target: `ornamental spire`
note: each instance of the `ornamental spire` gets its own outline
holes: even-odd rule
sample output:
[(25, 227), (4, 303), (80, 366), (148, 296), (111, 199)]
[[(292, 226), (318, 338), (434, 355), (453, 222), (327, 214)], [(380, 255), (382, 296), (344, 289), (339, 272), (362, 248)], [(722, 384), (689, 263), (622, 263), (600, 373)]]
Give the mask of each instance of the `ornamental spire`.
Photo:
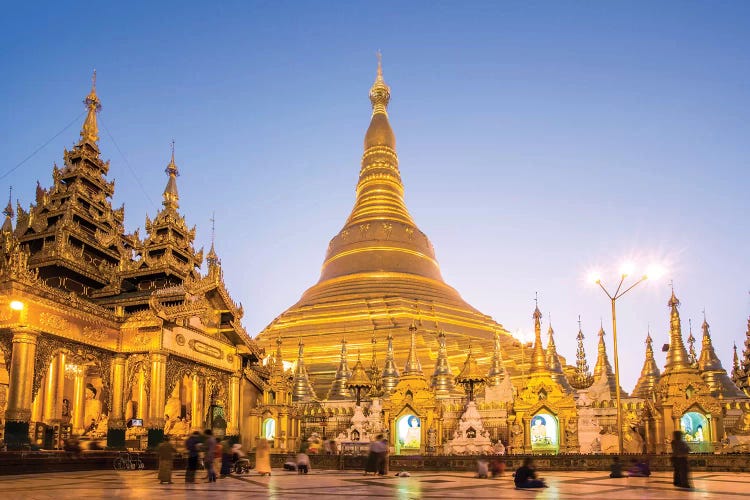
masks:
[(694, 367), (697, 366), (697, 356), (694, 345), (696, 340), (692, 332), (692, 321), (689, 317), (689, 335), (687, 341), (689, 346), (688, 353), (688, 358), (690, 365)]
[(395, 388), (399, 380), (400, 375), (395, 363), (393, 345), (393, 336), (389, 331), (387, 338), (387, 349), (384, 367), (382, 374), (383, 393), (387, 395)]
[(497, 386), (502, 383), (505, 372), (501, 349), (500, 335), (498, 330), (496, 329), (494, 333), (494, 339), (493, 354), (487, 378), (488, 378), (488, 385)]
[(309, 375), (304, 364), (304, 344), (300, 338), (298, 346), (298, 357), (294, 375), (293, 400), (295, 402), (308, 402), (317, 400), (317, 397), (313, 387), (309, 379)]
[(351, 398), (351, 393), (347, 386), (348, 382), (352, 375), (352, 373), (348, 366), (347, 354), (346, 339), (342, 339), (341, 344), (341, 352), (340, 363), (335, 375), (331, 388), (329, 391), (327, 399), (332, 400), (347, 400)]
[(2, 232), (12, 232), (13, 228), (12, 219), (14, 215), (14, 211), (12, 205), (11, 198), (12, 200), (12, 185), (9, 189), (9, 200), (7, 205), (2, 213), (6, 216), (4, 222), (2, 226)]
[(594, 370), (594, 383), (598, 382), (602, 376), (606, 376), (608, 384), (612, 394), (616, 393), (616, 386), (614, 378), (614, 373), (607, 354), (605, 340), (604, 341), (605, 332), (602, 325), (600, 323), (600, 329), (598, 333), (599, 338), (597, 359)]
[(423, 376), (422, 367), (417, 355), (416, 342), (416, 338), (417, 326), (413, 320), (409, 328), (411, 340), (409, 355), (403, 373), (404, 376), (413, 375)]
[(535, 333), (535, 339), (532, 356), (531, 365), (531, 373), (546, 372), (548, 368), (546, 362), (546, 358), (541, 337), (541, 320), (542, 314), (538, 307), (538, 298), (535, 298), (535, 309), (533, 314)]
[(660, 371), (654, 358), (654, 354), (652, 344), (652, 339), (649, 331), (646, 338), (646, 354), (644, 364), (639, 378), (633, 391), (633, 397), (637, 397), (643, 399), (650, 399), (653, 395), (660, 376)]
[(690, 364), (688, 354), (682, 339), (680, 315), (678, 309), (680, 302), (676, 297), (673, 288), (668, 304), (671, 310), (670, 315), (670, 343), (664, 373), (667, 374), (676, 370), (680, 370), (690, 368)]
[(744, 395), (727, 374), (714, 350), (710, 334), (710, 328), (704, 313), (704, 320), (702, 324), (702, 331), (703, 333), (701, 354), (697, 364), (701, 375), (714, 395), (721, 394), (724, 398), (743, 397)]
[(556, 348), (556, 345), (554, 339), (554, 331), (550, 320), (550, 324), (548, 330), (548, 342), (546, 352), (546, 361), (554, 380), (562, 387), (563, 391), (569, 393), (573, 392), (573, 389), (566, 377), (563, 371)]
[(390, 98), (390, 89), (383, 79), (382, 60), (382, 55), (379, 50), (376, 55), (377, 55), (378, 62), (376, 78), (370, 90), (369, 95), (373, 110), (373, 116), (379, 113), (385, 115), (387, 118), (387, 108)]
[(731, 376), (732, 380), (738, 385), (741, 378), (741, 369), (739, 361), (736, 342), (733, 345), (733, 366)]
[(375, 333), (375, 329), (374, 328), (371, 340), (372, 347), (371, 362), (370, 367), (368, 370), (368, 375), (373, 385), (371, 389), (371, 394), (374, 396), (378, 396), (382, 395), (382, 380), (380, 371), (377, 363), (376, 352), (377, 341)]
[(85, 99), (84, 103), (87, 109), (87, 116), (84, 122), (80, 133), (81, 139), (80, 143), (88, 143), (96, 147), (96, 144), (99, 140), (97, 119), (96, 114), (101, 110), (101, 104), (96, 92), (96, 70), (93, 70), (91, 91)]
[(578, 389), (583, 389), (588, 387), (593, 383), (593, 379), (591, 375), (589, 366), (587, 362), (584, 344), (584, 335), (582, 331), (580, 315), (579, 315), (578, 320), (579, 330), (576, 338), (578, 343), (576, 355), (576, 373), (572, 385)]
[(440, 330), (437, 335), (438, 344), (439, 344), (438, 356), (435, 364), (435, 368), (431, 380), (431, 386), (439, 397), (444, 397), (449, 395), (454, 389), (454, 377), (448, 361), (445, 331)]
[(175, 162), (174, 140), (171, 141), (171, 159), (165, 170), (168, 176), (168, 181), (163, 194), (163, 200), (162, 204), (167, 208), (176, 210), (178, 208), (179, 196), (177, 188), (176, 179), (179, 174), (178, 168)]

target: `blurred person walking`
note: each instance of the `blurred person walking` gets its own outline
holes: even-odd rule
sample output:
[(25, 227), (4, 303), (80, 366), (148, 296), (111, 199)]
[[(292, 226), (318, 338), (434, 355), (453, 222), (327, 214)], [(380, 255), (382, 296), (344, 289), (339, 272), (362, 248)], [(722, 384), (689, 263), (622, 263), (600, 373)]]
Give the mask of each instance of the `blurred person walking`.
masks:
[(169, 440), (167, 436), (165, 436), (163, 441), (158, 445), (157, 452), (159, 459), (159, 468), (158, 477), (160, 484), (166, 483), (168, 484), (172, 484), (172, 476), (175, 448)]
[(204, 445), (205, 447), (204, 464), (208, 474), (207, 478), (209, 482), (216, 482), (216, 473), (214, 468), (217, 449), (217, 441), (211, 429), (207, 429), (203, 432), (206, 437)]
[(195, 474), (198, 467), (199, 452), (201, 441), (201, 437), (199, 431), (194, 431), (186, 440), (185, 444), (188, 454), (188, 460), (185, 478), (185, 483), (195, 483)]
[(271, 475), (270, 454), (270, 446), (268, 442), (265, 438), (261, 438), (256, 447), (256, 471), (261, 475)]
[(673, 483), (675, 487), (690, 489), (692, 488), (689, 478), (689, 466), (688, 462), (689, 446), (682, 438), (682, 433), (679, 429), (673, 432), (672, 449), (672, 460), (674, 472), (673, 477)]

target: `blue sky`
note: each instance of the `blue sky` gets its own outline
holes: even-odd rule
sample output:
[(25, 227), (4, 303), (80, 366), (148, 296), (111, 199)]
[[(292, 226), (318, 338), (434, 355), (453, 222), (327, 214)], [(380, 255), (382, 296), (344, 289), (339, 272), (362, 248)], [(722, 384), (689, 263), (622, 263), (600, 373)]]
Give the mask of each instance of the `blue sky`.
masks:
[[(217, 246), (231, 293), (245, 306), (247, 329), (255, 334), (316, 282), (328, 240), (340, 229), (353, 204), (363, 136), (369, 121), (368, 91), (375, 74), (375, 50), (383, 51), (385, 79), (392, 88), (390, 119), (396, 133), (407, 204), (420, 227), (432, 239), (445, 279), (476, 307), (512, 331), (531, 332), (534, 292), (540, 292), (540, 309), (551, 314), (559, 351), (574, 361), (578, 314), (582, 319), (590, 363), (593, 367), (600, 317), (611, 334), (609, 304), (604, 294), (583, 282), (587, 271), (596, 266), (614, 280), (621, 260), (663, 261), (671, 271), (662, 281), (637, 288), (617, 304), (623, 388), (631, 391), (641, 367), (648, 326), (657, 345), (667, 341), (669, 278), (675, 281), (687, 338), (687, 320), (692, 317), (697, 338), (705, 307), (716, 347), (726, 369), (731, 369), (731, 343), (743, 341), (750, 305), (748, 166), (750, 126), (750, 5), (746, 2), (354, 2), (220, 2), (39, 3), (6, 7), (0, 23), (0, 78), (3, 175), (81, 114), (92, 68), (97, 68), (103, 157), (111, 159), (110, 178), (116, 179), (115, 205), (126, 204), (126, 228), (142, 227), (145, 215), (154, 215), (160, 203), (171, 139), (175, 138), (182, 212), (198, 227), (198, 246), (210, 244), (210, 213), (216, 212)], [(0, 183), (26, 205), (33, 200), (36, 179), (50, 186), (52, 165), (78, 138), (80, 119)]]

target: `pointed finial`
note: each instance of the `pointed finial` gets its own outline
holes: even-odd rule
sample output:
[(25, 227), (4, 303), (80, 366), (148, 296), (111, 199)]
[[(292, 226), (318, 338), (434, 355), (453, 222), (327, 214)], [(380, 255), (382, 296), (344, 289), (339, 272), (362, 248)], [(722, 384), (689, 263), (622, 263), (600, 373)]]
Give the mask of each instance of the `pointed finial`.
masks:
[(380, 113), (387, 116), (387, 108), (390, 98), (390, 89), (383, 79), (382, 62), (382, 56), (379, 50), (377, 53), (378, 64), (376, 78), (370, 90), (369, 95), (373, 109), (373, 115)]
[(80, 134), (81, 138), (81, 142), (79, 143), (87, 142), (93, 145), (97, 143), (99, 138), (98, 133), (98, 128), (96, 114), (101, 110), (101, 104), (96, 92), (96, 70), (94, 70), (92, 78), (92, 87), (90, 92), (85, 99), (84, 103), (87, 109), (87, 116), (85, 120)]
[(579, 331), (581, 331), (581, 316), (579, 313), (578, 317), (578, 321)]
[(169, 178), (163, 194), (163, 201), (162, 203), (165, 208), (178, 209), (179, 195), (176, 182), (176, 177), (179, 176), (179, 172), (175, 162), (175, 155), (174, 140), (172, 140), (170, 144), (171, 154), (170, 162), (168, 164), (165, 171)]
[(10, 186), (9, 189), (9, 199), (8, 203), (3, 212), (3, 214), (10, 218), (12, 218), (14, 214), (13, 208), (12, 205), (12, 186)]
[(213, 248), (215, 240), (215, 211), (212, 211), (212, 215), (210, 219), (209, 219), (211, 223), (211, 240), (212, 248)]

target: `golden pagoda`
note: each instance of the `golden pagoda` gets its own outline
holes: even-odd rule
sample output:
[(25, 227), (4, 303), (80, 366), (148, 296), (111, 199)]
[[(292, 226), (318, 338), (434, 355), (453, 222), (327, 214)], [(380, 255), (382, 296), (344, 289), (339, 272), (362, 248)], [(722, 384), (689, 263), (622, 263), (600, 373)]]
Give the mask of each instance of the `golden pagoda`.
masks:
[(257, 339), (261, 344), (270, 345), (276, 337), (302, 339), (307, 346), (306, 361), (311, 380), (318, 393), (328, 392), (335, 376), (338, 359), (336, 347), (343, 335), (351, 348), (367, 349), (374, 329), (384, 339), (388, 333), (393, 336), (396, 364), (403, 366), (410, 343), (408, 328), (413, 321), (420, 327), (415, 346), (421, 359), (435, 361), (441, 345), (434, 343), (433, 335), (444, 329), (448, 360), (454, 364), (461, 363), (469, 338), (486, 354), (480, 361), (489, 363), (495, 330), (499, 332), (509, 366), (515, 370), (520, 359), (518, 344), (503, 327), (465, 302), (457, 291), (443, 281), (433, 247), (428, 238), (417, 226), (406, 207), (396, 151), (396, 140), (388, 118), (390, 89), (383, 79), (382, 66), (379, 60), (376, 79), (369, 92), (372, 109), (371, 121), (366, 133), (354, 207), (343, 227), (330, 241), (318, 283), (305, 291), (300, 300), (281, 314), (258, 335)]

